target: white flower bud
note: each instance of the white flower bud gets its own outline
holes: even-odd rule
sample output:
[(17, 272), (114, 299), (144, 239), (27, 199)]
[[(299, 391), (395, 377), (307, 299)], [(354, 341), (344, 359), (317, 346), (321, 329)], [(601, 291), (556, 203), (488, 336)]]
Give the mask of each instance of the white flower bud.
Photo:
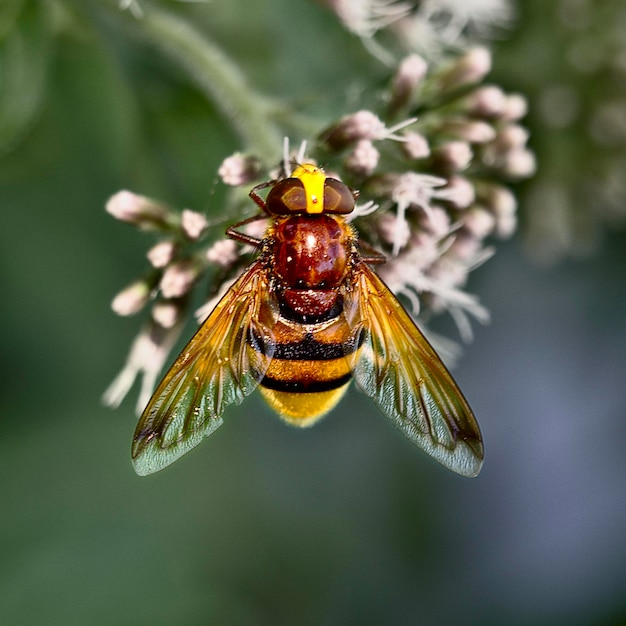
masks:
[(145, 230), (157, 230), (164, 227), (167, 224), (169, 213), (167, 209), (161, 205), (145, 197), (129, 191), (124, 190), (117, 193), (110, 198), (106, 204), (106, 211), (118, 220), (136, 225)]
[(173, 259), (176, 253), (176, 246), (174, 242), (170, 240), (164, 240), (156, 244), (148, 251), (146, 256), (154, 268), (163, 268), (169, 264)]
[(506, 155), (503, 164), (502, 171), (507, 175), (516, 178), (527, 178), (533, 175), (536, 171), (536, 159), (534, 153), (527, 149), (521, 148), (510, 151)]
[(404, 137), (397, 134), (399, 130), (414, 123), (417, 118), (410, 118), (391, 127), (387, 128), (382, 120), (369, 110), (362, 110), (345, 117), (336, 124), (325, 131), (322, 135), (322, 139), (331, 149), (341, 150), (360, 140), (383, 140), (387, 139), (404, 141)]
[(151, 287), (145, 280), (141, 279), (132, 283), (116, 295), (111, 304), (112, 309), (118, 316), (131, 316), (139, 312), (149, 300), (151, 291)]
[(390, 111), (394, 112), (409, 106), (414, 94), (426, 75), (428, 68), (426, 61), (420, 56), (416, 54), (411, 54), (401, 62), (391, 84), (391, 99), (389, 105)]
[(529, 131), (525, 128), (517, 124), (508, 124), (497, 135), (495, 140), (500, 150), (507, 150), (525, 147), (529, 137)]
[(476, 144), (486, 143), (493, 140), (496, 136), (495, 128), (490, 124), (484, 121), (464, 119), (465, 120), (457, 120), (444, 124), (441, 129), (443, 133), (452, 135), (461, 140)]
[(447, 255), (459, 259), (460, 261), (469, 262), (475, 258), (481, 246), (481, 240), (467, 232), (460, 231), (456, 236), (453, 242), (447, 250)]
[(493, 214), (495, 221), (494, 234), (502, 239), (509, 238), (515, 231), (517, 227), (517, 199), (510, 189), (501, 185), (493, 183), (488, 183), (481, 186), (480, 193), (480, 199), (488, 210)]
[(515, 213), (510, 215), (496, 216), (495, 235), (502, 239), (508, 239), (514, 234), (517, 229), (518, 222)]
[(200, 271), (199, 265), (195, 262), (189, 259), (185, 259), (173, 263), (166, 268), (160, 282), (160, 287), (162, 295), (165, 299), (180, 297), (186, 294), (191, 288), (198, 276)]
[(485, 202), (487, 206), (496, 216), (509, 216), (514, 215), (517, 209), (517, 201), (515, 195), (507, 188), (501, 185), (491, 184), (486, 189), (482, 190), (481, 197)]
[(155, 303), (151, 312), (153, 320), (162, 327), (168, 329), (173, 328), (179, 319), (181, 311), (179, 305), (171, 301), (160, 301)]
[(197, 240), (208, 227), (208, 223), (206, 217), (200, 213), (187, 209), (182, 211), (181, 226), (184, 233), (187, 238), (193, 241)]
[(404, 135), (404, 140), (402, 147), (406, 155), (411, 159), (422, 159), (430, 156), (431, 151), (427, 140), (423, 135), (416, 132), (407, 131)]
[(377, 167), (380, 155), (379, 151), (375, 148), (373, 144), (370, 140), (365, 139), (357, 142), (353, 150), (346, 160), (346, 167), (354, 173), (363, 176), (369, 176)]
[(441, 239), (450, 233), (450, 219), (447, 212), (442, 208), (438, 206), (431, 206), (428, 213), (422, 213), (419, 217), (419, 223), (422, 228), (436, 239)]
[(440, 145), (434, 150), (434, 154), (437, 164), (449, 171), (457, 172), (465, 170), (469, 165), (473, 157), (473, 153), (468, 143), (463, 141), (450, 141)]
[(471, 205), (474, 201), (476, 195), (474, 186), (467, 178), (456, 175), (450, 178), (447, 186), (442, 190), (445, 194), (444, 199), (453, 205), (454, 208), (459, 209), (464, 209)]
[(507, 103), (507, 97), (503, 91), (499, 87), (491, 85), (487, 85), (475, 89), (461, 100), (461, 110), (465, 113), (472, 116), (491, 118), (498, 117), (505, 111)]
[(206, 252), (206, 257), (208, 261), (222, 267), (228, 267), (235, 263), (237, 259), (237, 246), (235, 241), (231, 239), (220, 239), (213, 244)]
[(381, 119), (369, 110), (362, 110), (345, 117), (337, 124), (329, 130), (325, 137), (325, 141), (332, 147), (336, 149), (342, 149), (362, 139), (378, 139), (384, 137), (386, 130), (385, 126)]
[(491, 69), (492, 61), (491, 54), (487, 48), (481, 47), (477, 47), (470, 50), (456, 60), (444, 71), (440, 77), (440, 84), (442, 89), (446, 91), (455, 89), (476, 83), (481, 82)]
[(388, 213), (383, 213), (377, 223), (377, 229), (382, 240), (386, 243), (393, 244), (399, 249), (407, 245), (411, 233), (409, 227), (408, 222), (404, 219), (400, 219), (395, 215)]
[(483, 239), (492, 233), (495, 227), (495, 216), (482, 206), (475, 205), (467, 210), (462, 214), (462, 222), (465, 230), (478, 239)]
[(502, 111), (502, 118), (506, 121), (517, 121), (526, 116), (528, 109), (528, 103), (526, 98), (520, 94), (511, 94), (506, 96), (505, 104)]
[(260, 166), (259, 162), (255, 157), (249, 156), (245, 156), (239, 153), (235, 153), (224, 160), (218, 169), (218, 174), (223, 182), (227, 185), (232, 186), (240, 186), (248, 184), (255, 180), (259, 176), (260, 170)]

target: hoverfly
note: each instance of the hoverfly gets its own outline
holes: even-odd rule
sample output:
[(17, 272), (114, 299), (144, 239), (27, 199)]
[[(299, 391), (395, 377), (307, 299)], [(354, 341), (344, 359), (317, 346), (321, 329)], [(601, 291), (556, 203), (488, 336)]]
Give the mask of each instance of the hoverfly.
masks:
[[(138, 474), (147, 476), (167, 466), (200, 443), (222, 424), (222, 414), (229, 405), (238, 404), (258, 387), (270, 407), (291, 425), (309, 427), (337, 405), (352, 380), (410, 440), (449, 469), (464, 476), (477, 476), (483, 461), (483, 448), (479, 428), (470, 408), (450, 374), (404, 308), (369, 265), (384, 262), (382, 254), (361, 255), (357, 233), (344, 217), (354, 210), (356, 193), (311, 163), (298, 166), (290, 177), (256, 186), (249, 194), (263, 212), (226, 229), (229, 237), (260, 249), (258, 256), (229, 289), (165, 375), (138, 422), (132, 446), (133, 463)], [(236, 230), (249, 222), (269, 217), (270, 223), (261, 240)], [(257, 192), (270, 186), (265, 201)]]

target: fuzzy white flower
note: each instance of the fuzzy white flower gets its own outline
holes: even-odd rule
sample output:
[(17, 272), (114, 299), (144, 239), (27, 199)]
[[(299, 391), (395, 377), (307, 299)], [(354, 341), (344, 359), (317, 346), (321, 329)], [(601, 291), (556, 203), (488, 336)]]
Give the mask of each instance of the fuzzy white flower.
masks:
[(494, 28), (508, 27), (514, 18), (514, 10), (509, 0), (422, 0), (419, 10), (419, 15), (427, 21), (436, 25), (443, 39), (451, 43), (456, 42), (465, 30), (471, 30), (483, 38), (489, 37)]
[(407, 15), (412, 9), (411, 3), (397, 0), (328, 0), (328, 4), (337, 15), (347, 29), (360, 37), (371, 37), (377, 32), (397, 20)]
[(367, 139), (362, 139), (356, 143), (353, 150), (346, 160), (346, 167), (352, 172), (361, 176), (367, 176), (372, 174), (379, 162), (380, 154), (371, 141)]
[(238, 152), (224, 159), (218, 170), (218, 174), (224, 184), (231, 186), (240, 186), (250, 183), (258, 176), (260, 164), (257, 158), (249, 155), (244, 155)]
[(222, 267), (228, 267), (233, 264), (234, 264), (237, 259), (237, 243), (232, 239), (219, 239), (206, 251), (206, 257), (208, 261)]
[(464, 341), (471, 341), (472, 331), (469, 315), (484, 323), (489, 320), (489, 313), (475, 295), (465, 292), (462, 288), (470, 271), (490, 257), (493, 250), (476, 249), (470, 257), (462, 260), (451, 252), (452, 246), (446, 247), (442, 239), (426, 232), (412, 235), (408, 248), (377, 271), (389, 287), (396, 293), (405, 296), (411, 305), (413, 315), (417, 317), (421, 308), (419, 296), (426, 293), (431, 295), (436, 300), (430, 307), (448, 311), (454, 320)]
[(126, 190), (122, 190), (113, 195), (106, 203), (106, 211), (116, 219), (127, 223), (134, 224), (145, 230), (153, 230), (166, 222), (168, 218), (168, 212), (163, 206), (146, 197)]
[(164, 268), (172, 261), (176, 253), (177, 247), (174, 241), (170, 240), (163, 240), (151, 247), (148, 251), (146, 255), (151, 264), (156, 268)]
[(203, 214), (188, 209), (184, 209), (181, 218), (181, 226), (184, 233), (190, 240), (194, 241), (200, 238), (200, 237), (208, 227), (208, 222), (206, 218)]
[(119, 4), (119, 8), (121, 11), (128, 10), (135, 18), (139, 19), (143, 17), (143, 11), (137, 0), (120, 0)]
[(172, 328), (166, 328), (153, 322), (149, 322), (135, 339), (131, 347), (124, 367), (105, 392), (102, 399), (105, 405), (116, 409), (127, 394), (137, 377), (141, 376), (141, 387), (135, 411), (140, 414), (149, 401), (162, 368), (169, 353), (177, 340), (184, 325), (184, 320), (177, 322)]
[(431, 150), (428, 141), (424, 135), (411, 131), (404, 133), (404, 138), (403, 149), (406, 155), (411, 159), (423, 159), (431, 155)]
[(185, 295), (189, 291), (200, 274), (201, 268), (197, 262), (189, 259), (182, 259), (167, 266), (161, 278), (160, 285), (161, 292), (164, 298), (176, 298)]
[(326, 0), (327, 4), (339, 18), (347, 30), (360, 37), (364, 45), (373, 55), (384, 63), (389, 64), (393, 63), (393, 56), (372, 39), (376, 32), (405, 17), (412, 11), (413, 7), (410, 2), (395, 0)]
[(397, 177), (392, 186), (390, 196), (396, 207), (397, 211), (396, 234), (393, 240), (392, 256), (397, 256), (402, 246), (402, 234), (406, 228), (402, 223), (406, 221), (405, 214), (408, 207), (416, 207), (422, 209), (429, 218), (434, 220), (431, 204), (434, 199), (446, 199), (451, 192), (446, 189), (440, 189), (448, 183), (445, 178), (424, 174), (419, 174), (412, 172), (407, 172)]
[(380, 208), (379, 205), (372, 200), (371, 200), (361, 204), (356, 204), (354, 209), (351, 213), (346, 216), (346, 220), (350, 222), (357, 218), (366, 216), (370, 215), (375, 212)]
[(173, 328), (180, 318), (182, 312), (178, 302), (170, 300), (163, 300), (156, 302), (152, 308), (151, 314), (154, 321), (164, 328), (168, 329)]
[(342, 149), (352, 145), (362, 140), (376, 141), (391, 140), (406, 142), (406, 136), (397, 132), (414, 123), (418, 118), (409, 118), (388, 128), (376, 114), (368, 110), (361, 110), (344, 117), (336, 124), (324, 132), (323, 139), (332, 149)]
[(112, 309), (118, 316), (130, 316), (136, 314), (146, 305), (150, 298), (151, 287), (146, 280), (140, 279), (132, 283), (116, 295), (111, 304)]

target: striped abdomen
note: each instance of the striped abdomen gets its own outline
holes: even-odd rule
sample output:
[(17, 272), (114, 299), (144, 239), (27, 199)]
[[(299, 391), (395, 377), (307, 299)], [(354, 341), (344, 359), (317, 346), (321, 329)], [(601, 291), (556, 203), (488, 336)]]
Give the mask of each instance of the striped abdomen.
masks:
[(267, 403), (287, 421), (297, 426), (309, 426), (333, 408), (344, 394), (351, 380), (350, 356), (355, 349), (347, 323), (341, 314), (329, 320), (313, 323), (304, 323), (281, 316), (275, 329), (276, 344), (273, 359), (259, 387)]
[(280, 316), (273, 330), (276, 342), (273, 358), (260, 385), (261, 392), (270, 406), (288, 421), (296, 425), (307, 426), (332, 409), (345, 393), (351, 377), (349, 356), (354, 350), (351, 341), (351, 333), (343, 315), (343, 301), (339, 291), (349, 276), (349, 258), (355, 235), (351, 227), (342, 218), (323, 215), (295, 215), (277, 219), (269, 237), (272, 241), (271, 258), (280, 310)]

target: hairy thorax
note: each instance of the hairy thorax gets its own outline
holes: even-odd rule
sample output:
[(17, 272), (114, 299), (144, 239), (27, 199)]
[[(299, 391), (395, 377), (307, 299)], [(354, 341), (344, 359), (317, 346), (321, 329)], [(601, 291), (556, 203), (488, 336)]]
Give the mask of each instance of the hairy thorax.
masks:
[(337, 288), (343, 284), (348, 274), (351, 247), (354, 239), (353, 230), (343, 220), (328, 215), (300, 216), (289, 216), (279, 221), (275, 226), (273, 255), (275, 276), (280, 280), (284, 302), (295, 314), (316, 317), (322, 316), (335, 306), (338, 294)]

